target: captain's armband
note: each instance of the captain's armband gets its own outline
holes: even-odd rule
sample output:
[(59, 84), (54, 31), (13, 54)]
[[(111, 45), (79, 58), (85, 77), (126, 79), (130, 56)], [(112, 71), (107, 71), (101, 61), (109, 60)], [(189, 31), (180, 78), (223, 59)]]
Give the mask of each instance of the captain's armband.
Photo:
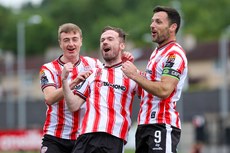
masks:
[(177, 71), (173, 69), (169, 68), (164, 68), (162, 74), (164, 76), (171, 76), (179, 80), (180, 78), (180, 73)]

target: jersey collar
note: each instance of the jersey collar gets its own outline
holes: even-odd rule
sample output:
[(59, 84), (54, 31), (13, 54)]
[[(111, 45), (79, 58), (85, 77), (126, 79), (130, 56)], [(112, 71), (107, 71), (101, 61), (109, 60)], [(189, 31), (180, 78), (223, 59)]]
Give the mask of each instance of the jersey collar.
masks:
[(108, 66), (104, 65), (105, 68), (116, 68), (121, 66), (122, 64), (122, 62), (120, 62), (111, 66)]

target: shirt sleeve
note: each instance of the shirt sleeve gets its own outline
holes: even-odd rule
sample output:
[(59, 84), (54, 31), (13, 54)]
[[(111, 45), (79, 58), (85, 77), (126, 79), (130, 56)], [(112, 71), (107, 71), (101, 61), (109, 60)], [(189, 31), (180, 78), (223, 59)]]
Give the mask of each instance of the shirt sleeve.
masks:
[(79, 96), (83, 99), (86, 100), (87, 98), (88, 96), (89, 98), (90, 90), (90, 80), (92, 79), (92, 75), (94, 74), (91, 74), (87, 79), (78, 85), (77, 85), (73, 91), (73, 93)]
[(174, 52), (169, 54), (167, 55), (169, 56), (166, 56), (164, 64), (163, 73), (162, 71), (162, 76), (170, 76), (175, 78), (179, 80), (183, 70), (184, 70), (185, 66), (185, 63), (182, 57), (179, 53)]
[(42, 90), (48, 86), (52, 86), (56, 87), (57, 86), (55, 82), (55, 76), (54, 74), (50, 69), (43, 65), (40, 70), (39, 76), (40, 78), (40, 82), (41, 88)]

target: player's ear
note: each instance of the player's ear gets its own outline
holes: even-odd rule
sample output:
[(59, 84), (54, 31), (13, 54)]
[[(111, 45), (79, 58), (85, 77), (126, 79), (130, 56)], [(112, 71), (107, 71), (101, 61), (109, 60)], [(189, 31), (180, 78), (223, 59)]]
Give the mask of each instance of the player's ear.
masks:
[(169, 28), (171, 32), (176, 32), (177, 25), (178, 24), (174, 23), (172, 24), (171, 24)]
[(120, 46), (121, 50), (124, 50), (125, 48), (125, 43), (121, 43)]

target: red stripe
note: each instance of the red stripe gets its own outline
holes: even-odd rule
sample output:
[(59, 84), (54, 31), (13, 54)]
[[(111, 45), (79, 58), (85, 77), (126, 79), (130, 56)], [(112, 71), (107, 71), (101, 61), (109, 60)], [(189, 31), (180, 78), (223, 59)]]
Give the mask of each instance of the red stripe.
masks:
[[(89, 115), (89, 111), (86, 111), (86, 112), (83, 119), (82, 125), (82, 129), (81, 133), (85, 133), (87, 126), (87, 124), (86, 124), (88, 121)], [(90, 110), (90, 105), (88, 101), (86, 101), (86, 109), (89, 110)]]
[[(176, 126), (180, 128), (180, 123), (179, 112), (174, 111), (176, 112), (175, 113), (177, 117), (176, 120)], [(174, 108), (173, 106), (174, 110), (177, 110), (176, 109), (176, 102), (172, 103), (174, 104)]]
[[(73, 113), (72, 124), (71, 135), (70, 136), (72, 140), (76, 140), (76, 136), (77, 138), (76, 134), (79, 127), (79, 111), (77, 111)], [(75, 67), (72, 72), (73, 75), (72, 76), (71, 80), (73, 80), (77, 77), (78, 71), (77, 67)]]
[(52, 108), (49, 104), (48, 106), (47, 104), (48, 108), (46, 116), (47, 116), (46, 119), (43, 130), (44, 130), (44, 132), (45, 134), (48, 130), (48, 128), (51, 122), (51, 116)]
[(168, 97), (166, 102), (164, 103), (166, 103), (165, 110), (165, 120), (167, 124), (172, 124), (172, 122), (171, 115), (169, 111), (170, 107), (170, 104), (172, 100), (171, 100), (175, 92), (175, 89), (170, 96), (171, 97)]
[(93, 91), (95, 91), (94, 100), (94, 106), (96, 111), (95, 114), (95, 119), (93, 124), (93, 128), (92, 131), (97, 131), (99, 123), (100, 117), (100, 106), (99, 108), (100, 104), (100, 87), (102, 86), (98, 87), (97, 88), (97, 83), (102, 83), (97, 81), (100, 81), (101, 79), (100, 80), (101, 74), (100, 76), (101, 72), (102, 69), (97, 69), (96, 75), (97, 73), (95, 80), (94, 89), (97, 89)]
[[(151, 112), (153, 104), (152, 105), (153, 95), (148, 93), (147, 95), (148, 97), (147, 103), (146, 101), (148, 108), (147, 106), (146, 114), (146, 118), (144, 124), (148, 124), (149, 123), (151, 118), (151, 113), (153, 112)], [(156, 56), (158, 52), (158, 50), (155, 50), (155, 56), (154, 54), (151, 58), (151, 61), (150, 61), (148, 66), (150, 66), (150, 63), (153, 63), (152, 70), (152, 72), (155, 72), (156, 66), (157, 64), (156, 59), (154, 59)], [(155, 73), (154, 73), (150, 76), (152, 81), (155, 81), (155, 77), (156, 77)]]
[(171, 124), (171, 116), (169, 112), (171, 99), (173, 97), (175, 90), (174, 91), (168, 98), (161, 101), (160, 101), (158, 106), (160, 111), (158, 112), (157, 121), (159, 123), (164, 123)]
[(161, 56), (162, 56), (168, 52), (175, 44), (176, 43), (172, 43), (168, 45), (161, 54)]
[(84, 66), (84, 67), (89, 66), (89, 64), (87, 60), (83, 57), (82, 56), (80, 57), (82, 62)]
[[(114, 88), (110, 87), (109, 88), (108, 95), (107, 100), (108, 98), (108, 109), (109, 107), (108, 111), (109, 117), (108, 116), (109, 121), (108, 119), (107, 129), (108, 133), (111, 133), (112, 135), (112, 130), (114, 126), (115, 118), (114, 104), (115, 102), (114, 103), (115, 98), (114, 93)], [(112, 68), (108, 68), (108, 81), (110, 84), (114, 84), (114, 69)]]
[(167, 101), (163, 100), (161, 101), (160, 101), (158, 105), (159, 111), (157, 115), (157, 119), (156, 117), (158, 123), (164, 123), (164, 113), (165, 109), (164, 111), (165, 107), (165, 102)]
[(153, 62), (150, 62), (154, 59), (158, 52), (157, 48), (156, 50), (154, 50), (149, 60), (147, 67), (149, 67), (149, 65)]
[(148, 106), (147, 109), (146, 115), (146, 119), (144, 124), (148, 124), (151, 117), (151, 112), (152, 114), (151, 109), (153, 105), (152, 102), (153, 96), (150, 94), (148, 94), (148, 98), (147, 105)]
[[(58, 124), (56, 128), (55, 135), (55, 136), (60, 137), (61, 137), (61, 134), (63, 130), (64, 120), (65, 120), (64, 107), (64, 99), (60, 100), (58, 103), (58, 107), (57, 118)], [(61, 87), (62, 83), (61, 85), (61, 68), (58, 62), (56, 61), (53, 62), (53, 63), (56, 70), (57, 70), (58, 78), (58, 82), (60, 86), (57, 88)]]
[[(126, 106), (128, 98), (127, 98), (128, 96), (127, 95), (129, 94), (130, 80), (128, 78), (124, 77), (123, 76), (124, 80), (123, 78), (123, 83), (126, 88), (126, 91), (122, 94), (121, 99), (121, 106), (125, 106), (120, 108), (123, 110), (121, 110), (121, 114), (123, 117), (124, 118), (122, 127), (120, 137), (124, 139), (124, 137), (125, 139), (129, 129), (129, 126), (128, 128), (129, 124), (127, 118), (127, 113), (125, 107)], [(134, 94), (136, 93), (132, 92), (131, 99), (132, 100), (128, 101), (129, 102), (133, 102)], [(132, 113), (132, 104), (130, 104), (129, 111), (131, 113)], [(133, 114), (129, 114), (131, 115)]]
[[(86, 97), (88, 97), (90, 93), (89, 94), (89, 90), (85, 90), (87, 91), (84, 91), (84, 93), (82, 93), (86, 98), (86, 110), (87, 110), (83, 118), (82, 125), (82, 129), (81, 133), (85, 133), (87, 127), (87, 123), (89, 123), (89, 121), (87, 121), (92, 119), (90, 117), (89, 119), (89, 114), (91, 110), (91, 106), (89, 105), (91, 105), (89, 101), (87, 100), (90, 100)], [(97, 82), (96, 80), (98, 80), (98, 78), (96, 78), (95, 77), (95, 82)], [(96, 83), (95, 83), (94, 88), (98, 87), (96, 85)], [(97, 92), (97, 90), (94, 91)]]
[[(141, 105), (142, 107), (144, 103), (144, 101), (142, 98), (140, 104), (140, 108), (138, 115), (138, 119), (137, 120), (139, 124), (140, 122), (141, 115), (143, 112), (143, 107), (142, 108)], [(145, 90), (141, 90), (141, 97), (144, 97), (145, 93)]]

